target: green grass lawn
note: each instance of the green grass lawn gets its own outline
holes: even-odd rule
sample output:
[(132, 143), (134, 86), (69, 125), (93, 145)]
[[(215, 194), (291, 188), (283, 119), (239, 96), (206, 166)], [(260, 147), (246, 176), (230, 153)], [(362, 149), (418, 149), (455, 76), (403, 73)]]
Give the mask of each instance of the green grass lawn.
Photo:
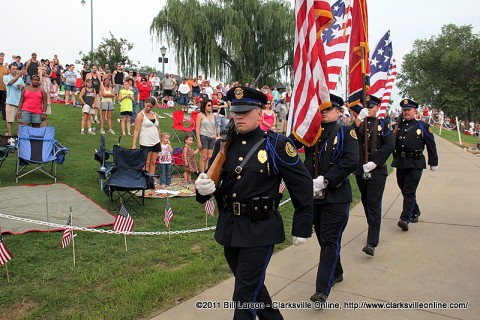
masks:
[[(62, 250), (59, 246), (62, 233), (29, 233), (22, 235), (4, 235), (4, 241), (14, 257), (8, 264), (10, 280), (7, 284), (5, 265), (0, 270), (0, 318), (17, 319), (125, 319), (148, 318), (218, 283), (231, 275), (223, 256), (223, 248), (213, 240), (213, 231), (202, 232), (168, 236), (128, 236), (128, 253), (124, 249), (123, 236), (117, 235), (78, 232), (75, 239), (76, 257), (76, 267), (72, 263), (72, 247)], [(99, 188), (97, 171), (98, 163), (93, 159), (94, 150), (99, 144), (99, 135), (80, 135), (81, 109), (53, 104), (53, 113), (49, 118), (49, 125), (56, 127), (56, 138), (70, 150), (63, 165), (58, 167), (58, 181), (77, 189), (104, 208), (108, 208), (108, 198)], [(172, 231), (195, 229), (205, 227), (205, 213), (202, 205), (196, 203), (194, 197), (170, 199), (175, 217), (171, 227)], [(133, 215), (136, 223), (134, 231), (167, 231), (163, 222), (165, 199), (147, 199), (144, 216)], [(1, 169), (3, 187), (15, 185), (15, 157), (11, 154)], [(279, 250), (290, 244), (292, 206), (289, 202), (281, 208), (288, 240), (276, 248)], [(20, 184), (48, 184), (54, 181), (37, 172), (20, 180)], [(108, 148), (117, 143), (121, 126), (115, 121), (114, 126), (117, 135), (106, 134)], [(161, 119), (161, 130), (171, 132), (171, 118)], [(359, 201), (359, 194), (353, 176), (352, 183), (355, 203)], [(131, 137), (122, 137), (120, 145), (131, 148)], [(183, 146), (172, 135), (173, 148)], [(209, 218), (209, 227), (216, 224), (216, 218)], [(161, 115), (172, 110), (156, 109)], [(118, 116), (118, 106), (114, 118)]]
[[(441, 134), (440, 136), (445, 139), (459, 146), (464, 147), (476, 147), (478, 142), (480, 141), (479, 138), (472, 136), (466, 135), (462, 133), (461, 134), (462, 145), (460, 145), (458, 137), (458, 133), (457, 130), (452, 130), (450, 131), (443, 128), (442, 129)], [(433, 129), (434, 133), (439, 134), (439, 127), (433, 127)]]

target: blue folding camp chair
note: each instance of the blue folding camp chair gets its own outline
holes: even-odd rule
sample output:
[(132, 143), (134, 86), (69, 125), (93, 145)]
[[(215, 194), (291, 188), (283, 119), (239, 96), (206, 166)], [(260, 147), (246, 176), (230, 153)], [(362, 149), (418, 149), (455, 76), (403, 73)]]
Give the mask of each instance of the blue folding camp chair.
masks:
[[(113, 154), (114, 162), (107, 181), (105, 190), (109, 196), (111, 203), (120, 200), (118, 207), (123, 203), (124, 207), (129, 207), (138, 213), (143, 213), (143, 209), (145, 197), (145, 190), (150, 189), (155, 189), (154, 182), (154, 177), (158, 177), (158, 175), (150, 175), (144, 168), (147, 158), (148, 149), (128, 149), (115, 145), (113, 148)], [(141, 209), (137, 210), (137, 205), (140, 205)], [(139, 191), (142, 193), (137, 197)], [(115, 199), (115, 195), (119, 196)]]
[[(99, 171), (98, 169), (97, 172), (99, 174), (100, 188), (102, 190), (104, 190), (106, 182), (111, 173), (111, 170), (113, 166), (113, 152), (106, 149), (105, 135), (101, 133), (100, 138), (100, 145), (98, 149), (95, 149), (94, 159), (100, 163)], [(121, 137), (120, 135), (117, 145), (121, 144), (120, 143)], [(112, 156), (112, 159), (109, 158)]]
[[(35, 128), (21, 125), (19, 128), (18, 137), (18, 146), (16, 166), (16, 183), (21, 178), (35, 171), (41, 172), (53, 179), (56, 183), (57, 175), (57, 164), (64, 164), (65, 156), (69, 149), (65, 147), (55, 140), (55, 129), (51, 127)], [(44, 166), (51, 162), (51, 166), (50, 171)], [(27, 171), (28, 165), (31, 169)]]

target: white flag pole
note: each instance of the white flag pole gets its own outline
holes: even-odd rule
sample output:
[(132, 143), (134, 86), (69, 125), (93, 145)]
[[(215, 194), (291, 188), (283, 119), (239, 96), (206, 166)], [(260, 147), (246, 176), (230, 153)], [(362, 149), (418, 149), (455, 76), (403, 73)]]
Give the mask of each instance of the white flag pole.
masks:
[(70, 206), (71, 225), (70, 228), (71, 228), (72, 236), (72, 249), (73, 261), (73, 265), (76, 266), (75, 248), (75, 243), (74, 238), (75, 236), (73, 232), (73, 217), (72, 206)]

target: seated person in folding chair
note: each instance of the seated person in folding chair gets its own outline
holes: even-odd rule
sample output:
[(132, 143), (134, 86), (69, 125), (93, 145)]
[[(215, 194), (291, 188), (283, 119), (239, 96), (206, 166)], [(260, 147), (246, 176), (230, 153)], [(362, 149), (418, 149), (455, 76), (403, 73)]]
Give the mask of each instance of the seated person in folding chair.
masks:
[(155, 105), (157, 101), (155, 97), (150, 97), (145, 101), (144, 108), (137, 116), (135, 122), (134, 134), (133, 135), (132, 149), (136, 149), (137, 138), (139, 141), (140, 148), (148, 149), (147, 162), (146, 160), (145, 168), (151, 175), (155, 174), (155, 169), (156, 163), (160, 150), (160, 130), (159, 115), (151, 110)]
[(40, 86), (40, 76), (36, 75), (31, 77), (32, 85), (26, 87), (22, 92), (18, 108), (17, 119), (21, 124), (38, 128), (42, 122), (46, 120), (47, 102), (47, 94)]
[(216, 126), (215, 122), (215, 118), (212, 112), (213, 108), (213, 103), (211, 99), (206, 99), (202, 101), (200, 109), (201, 114), (198, 114), (195, 127), (197, 140), (198, 149), (200, 149), (200, 157), (199, 168), (200, 172), (204, 173), (207, 167), (209, 160), (212, 156), (215, 143), (217, 136)]

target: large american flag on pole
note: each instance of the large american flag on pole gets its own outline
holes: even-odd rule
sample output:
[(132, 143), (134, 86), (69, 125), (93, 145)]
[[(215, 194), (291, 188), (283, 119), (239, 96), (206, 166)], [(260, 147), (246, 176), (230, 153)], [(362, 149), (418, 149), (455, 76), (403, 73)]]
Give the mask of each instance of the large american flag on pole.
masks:
[(164, 216), (164, 220), (165, 224), (169, 229), (171, 221), (173, 218), (173, 211), (170, 204), (169, 200), (167, 197), (165, 211)]
[(120, 208), (119, 212), (115, 219), (113, 228), (115, 231), (124, 232), (131, 232), (132, 229), (134, 225), (134, 221), (127, 211), (123, 203), (120, 207)]
[[(62, 249), (67, 247), (70, 243), (73, 237), (73, 229), (69, 227), (67, 227), (64, 231), (61, 241), (61, 247)], [(68, 226), (71, 226), (72, 224), (72, 217), (70, 213), (65, 224)]]
[(370, 59), (370, 70), (371, 74), (370, 79), (370, 89), (368, 93), (377, 97), (380, 99), (382, 98), (385, 91), (389, 73), (391, 66), (391, 62), (393, 51), (392, 46), (392, 42), (390, 39), (390, 31), (387, 31), (383, 37), (379, 41), (375, 49), (372, 53)]
[(319, 111), (331, 106), (327, 81), (325, 51), (320, 37), (322, 30), (328, 26), (332, 20), (332, 16), (329, 3), (325, 0), (296, 0), (295, 5), (295, 32), (294, 55), (294, 88), (289, 116), (289, 123), (293, 124), (288, 126), (299, 141), (308, 146), (313, 145), (318, 139), (320, 135), (321, 121), (321, 115)]
[(363, 95), (364, 83), (365, 81), (365, 89), (368, 93), (369, 87), (370, 64), (369, 61), (368, 30), (368, 18), (366, 0), (353, 0), (352, 13), (352, 29), (350, 41), (349, 83), (349, 105), (357, 114), (361, 110), (360, 103)]
[(328, 78), (328, 86), (329, 90), (335, 90), (336, 86), (339, 81), (339, 76), (342, 70), (350, 36), (351, 30), (351, 6), (346, 4), (347, 0), (339, 0), (331, 6), (331, 11), (333, 15), (333, 24), (322, 32), (322, 39), (324, 44)]
[(211, 198), (205, 202), (205, 209), (206, 213), (210, 216), (214, 216), (215, 210), (215, 204), (213, 200)]
[(378, 97), (381, 99), (381, 104), (379, 109), (377, 112), (377, 117), (380, 118), (385, 118), (387, 114), (388, 107), (390, 103), (390, 101), (393, 85), (397, 74), (396, 67), (396, 62), (394, 58), (393, 57), (390, 64), (390, 68), (388, 72), (388, 77), (384, 93), (382, 97)]
[(12, 255), (11, 254), (4, 243), (2, 235), (0, 233), (0, 266), (1, 266), (5, 264), (12, 259)]

